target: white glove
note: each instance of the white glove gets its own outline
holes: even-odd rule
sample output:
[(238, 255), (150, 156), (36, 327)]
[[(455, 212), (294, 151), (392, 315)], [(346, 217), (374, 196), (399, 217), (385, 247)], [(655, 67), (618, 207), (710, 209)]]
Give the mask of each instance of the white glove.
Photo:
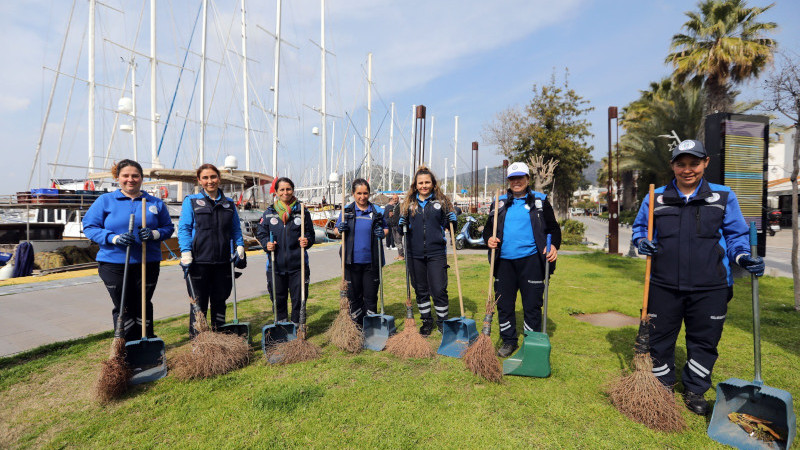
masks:
[(185, 265), (187, 266), (191, 264), (193, 260), (192, 254), (191, 250), (187, 252), (182, 252), (181, 255), (180, 263), (181, 265)]
[(240, 260), (245, 258), (245, 250), (243, 246), (237, 246), (236, 248), (236, 252), (238, 257)]

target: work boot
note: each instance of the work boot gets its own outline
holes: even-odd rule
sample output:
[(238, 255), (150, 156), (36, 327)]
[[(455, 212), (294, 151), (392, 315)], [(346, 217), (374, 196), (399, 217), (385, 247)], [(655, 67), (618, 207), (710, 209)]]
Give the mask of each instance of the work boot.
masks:
[(508, 357), (513, 354), (516, 349), (518, 348), (518, 344), (515, 342), (504, 342), (500, 348), (497, 353), (498, 356), (504, 358)]
[(443, 334), (443, 322), (441, 321), (437, 321), (436, 325), (438, 330), (440, 334)]
[(423, 323), (419, 330), (419, 333), (424, 337), (429, 337), (434, 327), (434, 321), (431, 319), (423, 319)]
[(692, 412), (698, 415), (705, 416), (709, 413), (709, 405), (703, 394), (699, 394), (689, 391), (685, 391), (683, 394), (684, 401), (688, 409)]

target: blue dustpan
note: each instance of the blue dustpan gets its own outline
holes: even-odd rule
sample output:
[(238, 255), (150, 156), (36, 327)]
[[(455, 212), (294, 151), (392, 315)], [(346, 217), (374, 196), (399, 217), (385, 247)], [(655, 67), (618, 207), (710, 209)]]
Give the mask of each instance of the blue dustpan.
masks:
[[(381, 310), (380, 314), (369, 314), (364, 317), (362, 322), (363, 328), (364, 344), (364, 348), (375, 351), (382, 351), (385, 347), (386, 343), (390, 336), (396, 333), (396, 328), (395, 317), (390, 315), (386, 315), (384, 309), (383, 281), (382, 266), (383, 268), (382, 252), (379, 250), (379, 271), (380, 293), (380, 302)], [(383, 247), (383, 239), (379, 237), (378, 241), (379, 249)]]
[(443, 322), (442, 337), (442, 341), (437, 352), (442, 355), (456, 358), (460, 358), (472, 342), (477, 339), (478, 335), (475, 321), (471, 319), (461, 317), (447, 320)]
[[(764, 385), (761, 375), (760, 326), (758, 277), (752, 274), (753, 329), (755, 377), (753, 383), (736, 378), (731, 378), (717, 385), (716, 400), (707, 433), (715, 441), (742, 449), (789, 449), (796, 435), (797, 428), (792, 397), (789, 392)], [(730, 420), (728, 416), (733, 413), (743, 413), (770, 422), (767, 426), (778, 434), (782, 438), (769, 442), (753, 437), (741, 427)], [(751, 254), (756, 255), (756, 233), (755, 222), (751, 222), (750, 231)]]
[[(262, 327), (262, 333), (261, 344), (262, 350), (267, 358), (268, 348), (278, 343), (291, 341), (297, 338), (297, 327), (293, 322), (277, 321), (277, 316), (276, 301), (274, 293), (271, 293), (272, 299), (272, 308), (275, 319), (274, 324), (269, 324)], [(273, 291), (276, 285), (275, 276), (274, 252), (270, 252), (270, 265)], [(268, 359), (268, 363), (277, 363), (278, 361)], [(270, 242), (273, 242), (273, 236), (270, 232)]]
[(476, 340), (478, 336), (475, 320), (465, 318), (461, 285), (457, 254), (456, 251), (456, 241), (452, 221), (449, 225), (452, 244), (456, 277), (459, 297), (460, 315), (462, 317), (447, 320), (442, 323), (442, 340), (437, 353), (446, 356), (457, 358), (461, 358), (463, 354), (472, 342)]

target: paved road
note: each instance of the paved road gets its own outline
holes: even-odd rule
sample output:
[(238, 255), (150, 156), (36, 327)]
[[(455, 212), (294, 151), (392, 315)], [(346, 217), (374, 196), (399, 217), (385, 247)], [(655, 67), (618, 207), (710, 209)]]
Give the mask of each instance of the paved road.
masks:
[[(791, 277), (791, 261), (790, 257), (791, 247), (791, 229), (783, 229), (774, 236), (767, 236), (767, 250), (765, 258), (765, 262), (767, 267), (766, 274), (773, 276)], [(586, 238), (590, 243), (590, 247), (602, 248), (605, 240), (605, 236), (608, 232), (608, 223), (595, 218), (591, 218), (584, 216), (579, 216), (574, 218), (587, 225)], [(631, 236), (631, 229), (627, 227), (621, 226), (619, 233), (619, 249), (620, 253), (627, 255)]]
[[(15, 286), (0, 287), (0, 356), (6, 356), (51, 343), (79, 338), (113, 329), (111, 318), (111, 303), (106, 290), (97, 275)], [(162, 267), (153, 301), (156, 320), (188, 313), (188, 299), (181, 268), (175, 265)], [(265, 254), (248, 255), (248, 267), (237, 281), (238, 298), (244, 299), (266, 295)], [(315, 246), (309, 252), (312, 283), (341, 276), (337, 245)], [(390, 263), (396, 255), (396, 251), (387, 251), (386, 258)]]

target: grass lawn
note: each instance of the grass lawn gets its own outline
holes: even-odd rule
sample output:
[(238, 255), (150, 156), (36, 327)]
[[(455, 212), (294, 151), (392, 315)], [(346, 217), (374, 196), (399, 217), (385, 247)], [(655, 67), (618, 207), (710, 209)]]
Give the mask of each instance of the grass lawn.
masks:
[[(551, 284), (548, 330), (552, 345), (552, 376), (546, 379), (506, 377), (501, 384), (488, 383), (466, 371), (461, 360), (438, 356), (431, 360), (401, 360), (387, 354), (368, 351), (353, 356), (328, 345), (322, 333), (338, 311), (337, 279), (311, 285), (308, 311), (311, 340), (324, 347), (323, 358), (289, 366), (267, 366), (260, 349), (254, 347), (253, 360), (246, 368), (212, 379), (182, 383), (172, 377), (135, 387), (123, 400), (103, 407), (93, 401), (92, 390), (99, 364), (108, 354), (110, 333), (65, 344), (53, 345), (0, 361), (0, 448), (39, 447), (227, 447), (436, 447), (459, 448), (503, 447), (662, 448), (721, 448), (706, 436), (707, 420), (684, 411), (690, 430), (677, 434), (657, 433), (625, 418), (610, 405), (603, 387), (629, 366), (636, 328), (608, 329), (580, 322), (569, 315), (614, 310), (637, 317), (641, 302), (644, 261), (593, 253), (561, 257)], [(764, 277), (761, 282), (763, 375), (766, 384), (800, 395), (800, 315), (792, 310), (791, 279)], [(738, 281), (719, 350), (721, 356), (712, 375), (715, 384), (731, 377), (753, 379), (751, 314), (749, 280)], [(484, 255), (467, 255), (460, 259), (467, 316), (481, 322), (489, 269)], [(405, 295), (403, 265), (394, 263), (385, 270), (387, 311), (402, 321)], [(167, 343), (169, 359), (186, 346), (188, 320), (186, 316), (159, 322), (155, 330)], [(250, 322), (255, 343), (262, 325), (272, 320), (267, 298), (257, 298), (240, 303), (240, 317)], [(454, 273), (450, 270), (451, 317), (459, 315)], [(682, 334), (676, 352), (679, 367), (686, 361)], [(436, 331), (428, 340), (436, 346), (442, 337)], [(496, 319), (491, 336), (499, 339)]]

